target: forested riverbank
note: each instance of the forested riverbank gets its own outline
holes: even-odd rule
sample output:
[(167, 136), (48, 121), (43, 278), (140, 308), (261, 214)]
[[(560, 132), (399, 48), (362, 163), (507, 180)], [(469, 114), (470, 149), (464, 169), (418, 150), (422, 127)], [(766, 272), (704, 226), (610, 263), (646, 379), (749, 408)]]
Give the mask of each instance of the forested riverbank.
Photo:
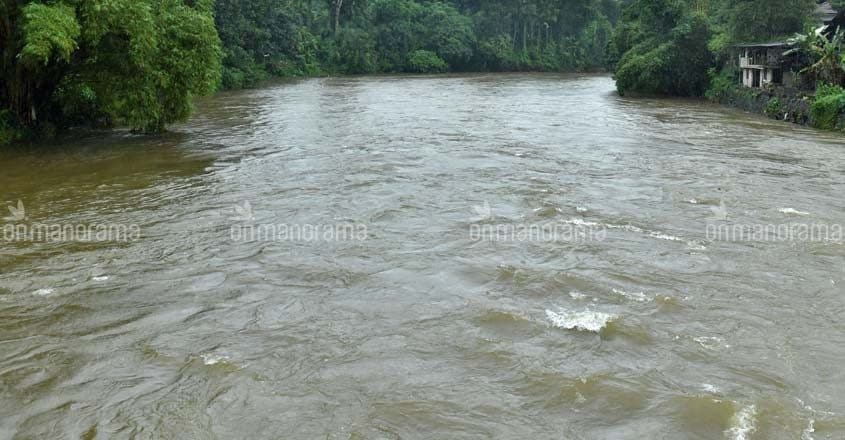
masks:
[(218, 90), (248, 87), (270, 77), (407, 72), (432, 73), (451, 71), (565, 71), (599, 69), (605, 67), (605, 51), (621, 7), (617, 0), (496, 0), (481, 2), (469, 0), (431, 1), (409, 0), (191, 0), (64, 0), (51, 2), (0, 0), (0, 74), (4, 80), (0, 89), (0, 144), (38, 135), (43, 137), (70, 126), (124, 126), (140, 132), (160, 132), (167, 124), (185, 119), (190, 114), (191, 98)]
[(433, 73), (448, 71), (565, 71), (604, 68), (605, 51), (613, 26), (620, 14), (620, 4), (615, 0), (591, 0), (529, 1), (495, 0), (482, 2), (470, 0), (432, 1), (406, 0), (356, 0), (306, 1), (256, 0), (245, 7), (241, 1), (219, 0), (216, 4), (215, 15), (224, 50), (223, 88), (237, 88), (250, 85), (267, 76), (297, 76), (321, 74), (355, 74), (408, 72)]
[(35, 137), (48, 137), (68, 127), (126, 127), (138, 132), (161, 132), (168, 124), (188, 118), (194, 97), (225, 89), (249, 88), (268, 78), (342, 74), (609, 70), (614, 73), (619, 93), (680, 96), (705, 96), (723, 103), (739, 89), (739, 70), (729, 62), (735, 43), (795, 38), (807, 64), (798, 72), (824, 91), (824, 103), (814, 102), (810, 124), (828, 129), (845, 108), (842, 38), (829, 40), (814, 34), (816, 0), (397, 0), (62, 0), (52, 1), (0, 0), (0, 77), (0, 145)]
[[(764, 2), (752, 0), (635, 0), (625, 9), (608, 48), (610, 69), (614, 71), (619, 93), (705, 97), (717, 102), (824, 129), (845, 129), (842, 118), (845, 107), (845, 59), (843, 32), (834, 24), (824, 24), (820, 9), (833, 14), (845, 7), (845, 1), (797, 0), (768, 0)], [(742, 85), (738, 46), (756, 46), (764, 43), (776, 44), (761, 69), (776, 68), (780, 75), (791, 75), (793, 84), (785, 87), (774, 81), (750, 89)]]

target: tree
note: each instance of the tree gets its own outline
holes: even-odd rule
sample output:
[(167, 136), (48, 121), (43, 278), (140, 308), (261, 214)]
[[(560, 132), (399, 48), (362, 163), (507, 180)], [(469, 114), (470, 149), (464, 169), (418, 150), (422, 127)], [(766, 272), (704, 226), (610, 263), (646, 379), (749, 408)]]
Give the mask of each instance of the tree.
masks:
[(91, 122), (125, 125), (137, 130), (153, 132), (162, 130), (166, 124), (185, 119), (191, 112), (191, 97), (215, 91), (220, 76), (220, 47), (212, 16), (210, 0), (198, 0), (188, 3), (178, 0), (112, 0), (107, 2), (92, 0), (60, 0), (48, 4), (31, 1), (2, 0), (3, 24), (0, 28), (0, 40), (3, 44), (0, 97), (17, 125), (23, 128), (40, 129), (65, 125), (87, 119)]
[(842, 30), (838, 30), (830, 39), (823, 35), (816, 35), (814, 31), (807, 35), (800, 35), (792, 40), (798, 45), (793, 51), (801, 52), (808, 55), (810, 60), (809, 65), (799, 72), (810, 77), (813, 81), (835, 85), (845, 85), (845, 66), (843, 66), (843, 45), (845, 45), (845, 34)]
[(619, 92), (623, 94), (630, 91), (652, 94), (689, 95), (702, 95), (708, 85), (707, 69), (712, 65), (712, 57), (707, 47), (710, 33), (706, 20), (699, 14), (690, 12), (683, 0), (636, 0), (623, 11), (623, 22), (615, 31), (611, 45), (611, 57)]
[(792, 34), (801, 30), (809, 22), (815, 0), (633, 0), (626, 6), (609, 46), (608, 62), (614, 71), (620, 93), (631, 91), (679, 95), (700, 95), (706, 90), (708, 82), (707, 70), (715, 66), (717, 59), (727, 59), (731, 45), (741, 42), (762, 42)]
[(718, 4), (716, 19), (720, 22), (733, 42), (758, 42), (791, 35), (803, 31), (813, 12), (816, 0), (721, 0)]

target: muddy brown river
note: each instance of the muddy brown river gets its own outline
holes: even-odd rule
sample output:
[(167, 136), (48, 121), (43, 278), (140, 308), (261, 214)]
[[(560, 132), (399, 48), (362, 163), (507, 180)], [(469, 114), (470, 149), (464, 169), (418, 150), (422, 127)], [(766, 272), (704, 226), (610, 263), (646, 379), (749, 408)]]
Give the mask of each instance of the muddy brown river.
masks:
[(262, 89), (225, 93), (199, 102), (195, 117), (157, 138), (119, 132), (78, 134), (50, 144), (0, 151), (0, 439), (843, 439), (845, 428), (845, 138), (693, 100), (633, 99), (616, 96), (612, 79), (604, 75), (487, 75), (323, 78), (270, 84)]

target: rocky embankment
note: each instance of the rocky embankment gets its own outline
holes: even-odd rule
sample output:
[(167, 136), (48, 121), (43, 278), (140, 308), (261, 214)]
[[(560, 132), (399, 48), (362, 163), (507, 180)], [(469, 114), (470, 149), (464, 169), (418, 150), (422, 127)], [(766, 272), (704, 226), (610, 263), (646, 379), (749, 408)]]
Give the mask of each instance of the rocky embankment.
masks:
[[(811, 116), (811, 109), (814, 97), (813, 91), (805, 91), (781, 87), (765, 89), (755, 89), (738, 86), (721, 95), (716, 101), (722, 104), (753, 112), (764, 114), (771, 118), (791, 122), (802, 125), (814, 125)], [(840, 114), (835, 125), (835, 130), (845, 130), (845, 114)]]

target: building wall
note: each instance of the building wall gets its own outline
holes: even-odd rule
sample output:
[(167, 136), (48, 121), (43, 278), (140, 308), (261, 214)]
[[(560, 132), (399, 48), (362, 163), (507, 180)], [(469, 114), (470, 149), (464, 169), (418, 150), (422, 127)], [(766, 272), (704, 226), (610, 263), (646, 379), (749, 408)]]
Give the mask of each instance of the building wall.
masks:
[(755, 75), (759, 75), (759, 82), (756, 87), (762, 87), (775, 81), (775, 69), (767, 68), (760, 69), (748, 68), (743, 68), (741, 71), (741, 82), (744, 87), (755, 87), (754, 81), (755, 79)]
[(741, 78), (742, 76), (742, 82), (743, 86), (750, 87), (752, 87), (752, 74), (751, 69), (742, 69)]

